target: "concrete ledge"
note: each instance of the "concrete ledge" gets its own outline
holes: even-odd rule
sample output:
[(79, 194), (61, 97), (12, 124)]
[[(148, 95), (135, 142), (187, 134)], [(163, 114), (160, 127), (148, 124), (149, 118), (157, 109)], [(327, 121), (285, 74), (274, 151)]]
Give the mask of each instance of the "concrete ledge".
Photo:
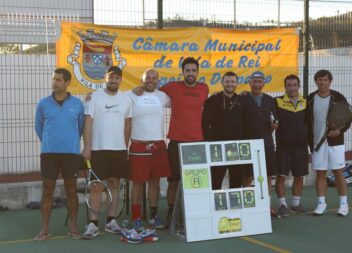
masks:
[[(21, 209), (25, 208), (28, 203), (32, 201), (40, 201), (42, 192), (42, 181), (36, 181), (34, 182), (30, 182), (10, 183), (0, 184), (0, 190), (1, 194), (0, 205), (5, 206), (11, 209)], [(63, 184), (63, 180), (57, 180), (56, 185), (54, 196), (57, 197), (65, 197), (65, 193)], [(79, 179), (77, 184), (84, 187), (84, 179)], [(79, 201), (82, 202), (83, 198), (79, 195)]]

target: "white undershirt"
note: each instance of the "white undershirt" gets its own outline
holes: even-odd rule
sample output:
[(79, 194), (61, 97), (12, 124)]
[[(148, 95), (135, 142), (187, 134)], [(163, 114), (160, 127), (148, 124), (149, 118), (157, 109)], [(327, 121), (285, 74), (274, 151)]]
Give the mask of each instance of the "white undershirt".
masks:
[(100, 90), (93, 93), (90, 101), (85, 104), (85, 115), (89, 115), (93, 118), (92, 127), (92, 150), (126, 150), (124, 131), (125, 125), (125, 119), (132, 117), (132, 102), (128, 95), (119, 91), (116, 95), (109, 95), (104, 90)]
[(318, 144), (318, 143), (324, 135), (326, 130), (327, 117), (329, 106), (330, 100), (330, 96), (324, 97), (322, 97), (317, 94), (314, 97), (314, 103), (313, 107), (314, 117), (314, 126), (313, 131), (314, 141), (314, 145)]
[(155, 92), (144, 92), (142, 96), (138, 96), (131, 92), (127, 92), (132, 101), (132, 108), (133, 112), (132, 125), (131, 139), (135, 140), (146, 141), (155, 141), (164, 139), (164, 108), (170, 106), (170, 99), (165, 93), (158, 90), (153, 91)]

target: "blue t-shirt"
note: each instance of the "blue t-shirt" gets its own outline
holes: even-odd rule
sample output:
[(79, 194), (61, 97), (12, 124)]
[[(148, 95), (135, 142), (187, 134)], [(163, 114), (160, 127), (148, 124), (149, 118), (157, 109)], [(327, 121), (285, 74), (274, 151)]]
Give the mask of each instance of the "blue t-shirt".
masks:
[(61, 106), (54, 98), (52, 95), (41, 100), (38, 104), (35, 117), (35, 131), (41, 142), (41, 153), (59, 153), (80, 154), (80, 138), (83, 132), (84, 116), (84, 107), (82, 102), (77, 98), (70, 95), (66, 98)]

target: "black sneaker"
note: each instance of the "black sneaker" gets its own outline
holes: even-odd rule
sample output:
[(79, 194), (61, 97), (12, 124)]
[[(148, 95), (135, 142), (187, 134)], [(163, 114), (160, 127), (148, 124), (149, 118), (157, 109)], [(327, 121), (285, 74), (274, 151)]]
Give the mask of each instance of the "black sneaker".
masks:
[(270, 209), (270, 213), (271, 219), (278, 219), (282, 217), (277, 213), (275, 209), (271, 208)]
[(277, 211), (278, 215), (280, 215), (282, 217), (288, 217), (288, 212), (289, 214), (288, 208), (284, 205), (280, 205), (279, 209), (278, 207), (278, 213)]
[(296, 213), (305, 214), (309, 212), (304, 208), (302, 204), (300, 204), (296, 206), (291, 206), (290, 212), (291, 211), (292, 213)]

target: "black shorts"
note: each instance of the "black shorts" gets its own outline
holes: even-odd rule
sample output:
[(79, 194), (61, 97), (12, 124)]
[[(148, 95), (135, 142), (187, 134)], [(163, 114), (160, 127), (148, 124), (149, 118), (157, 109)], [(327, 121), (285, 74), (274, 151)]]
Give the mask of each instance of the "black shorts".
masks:
[(244, 165), (231, 165), (229, 166), (212, 166), (211, 169), (212, 189), (215, 190), (221, 189), (222, 183), (227, 170), (229, 171), (229, 188), (239, 188), (242, 186), (243, 180), (243, 173)]
[(56, 180), (61, 172), (62, 177), (65, 179), (73, 179), (77, 177), (78, 171), (81, 168), (83, 159), (81, 155), (74, 154), (56, 153), (42, 153), (40, 156), (41, 178), (46, 179), (52, 179)]
[[(179, 182), (181, 178), (181, 170), (179, 158), (179, 151), (178, 144), (186, 143), (190, 143), (186, 141), (180, 141), (170, 140), (167, 151), (168, 151), (168, 155), (171, 171), (171, 175), (172, 176), (168, 177), (168, 182)], [(198, 142), (196, 141), (189, 141), (192, 142)]]
[(280, 148), (276, 151), (276, 155), (278, 170), (278, 175), (288, 176), (290, 171), (294, 177), (298, 177), (307, 175), (308, 173), (308, 168), (309, 158), (307, 146), (300, 146), (302, 147)]
[(181, 178), (181, 170), (179, 156), (179, 151), (178, 144), (185, 143), (189, 143), (185, 141), (180, 141), (170, 140), (167, 151), (168, 151), (168, 155), (171, 171), (171, 175), (172, 176), (168, 177), (168, 182), (179, 182)]
[[(275, 152), (273, 148), (266, 148), (265, 151), (265, 158), (266, 164), (267, 176), (276, 176), (277, 174), (276, 157)], [(244, 172), (244, 177), (253, 177), (253, 169), (246, 169)], [(245, 165), (249, 167), (246, 168), (252, 167), (252, 165)], [(253, 161), (256, 162), (256, 160)]]
[(171, 171), (171, 175), (172, 176), (168, 177), (168, 182), (176, 182), (180, 181), (180, 173), (181, 167), (180, 169), (179, 153), (178, 144), (183, 142), (173, 141), (175, 140), (170, 140), (169, 144), (168, 145), (168, 154)]
[(130, 167), (129, 162), (127, 156), (127, 150), (100, 150), (98, 151), (92, 151), (91, 156), (92, 169), (100, 180), (103, 180), (110, 177), (119, 178), (129, 178)]

